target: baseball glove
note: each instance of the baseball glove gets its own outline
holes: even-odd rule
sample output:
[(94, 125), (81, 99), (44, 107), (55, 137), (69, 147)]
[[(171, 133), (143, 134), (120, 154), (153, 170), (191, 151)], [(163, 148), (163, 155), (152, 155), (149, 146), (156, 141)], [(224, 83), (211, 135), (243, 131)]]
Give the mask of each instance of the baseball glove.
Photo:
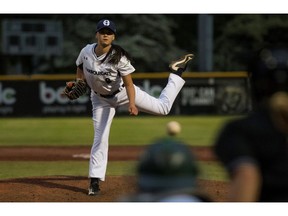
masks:
[(81, 79), (77, 79), (76, 81), (71, 81), (66, 83), (66, 85), (65, 89), (64, 89), (62, 94), (69, 98), (70, 100), (74, 100), (85, 94), (87, 91), (87, 85), (85, 81)]

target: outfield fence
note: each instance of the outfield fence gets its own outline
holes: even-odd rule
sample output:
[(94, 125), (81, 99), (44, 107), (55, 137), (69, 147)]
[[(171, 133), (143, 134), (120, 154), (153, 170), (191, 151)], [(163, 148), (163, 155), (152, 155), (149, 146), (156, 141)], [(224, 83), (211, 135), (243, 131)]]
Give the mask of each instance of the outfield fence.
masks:
[[(91, 116), (91, 106), (89, 96), (89, 92), (78, 99), (74, 101), (70, 101), (61, 95), (67, 81), (75, 79), (75, 75), (60, 74), (54, 75), (33, 75), (0, 75), (0, 116), (6, 117), (37, 116)], [(171, 110), (170, 115), (216, 114), (242, 114), (246, 113), (251, 109), (249, 79), (246, 71), (241, 72), (211, 72), (184, 73), (183, 78), (187, 81), (179, 94)], [(169, 73), (137, 73), (133, 74), (134, 83), (153, 96), (158, 97), (161, 91), (166, 85)], [(128, 110), (120, 108), (117, 111), (119, 115), (126, 115)]]

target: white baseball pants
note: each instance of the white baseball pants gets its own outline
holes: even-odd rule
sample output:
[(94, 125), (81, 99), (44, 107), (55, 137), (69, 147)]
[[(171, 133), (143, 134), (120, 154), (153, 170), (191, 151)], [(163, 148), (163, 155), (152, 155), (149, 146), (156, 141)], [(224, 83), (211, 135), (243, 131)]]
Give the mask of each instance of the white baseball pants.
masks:
[[(119, 106), (127, 106), (129, 102), (127, 94), (125, 88), (121, 91), (112, 98), (104, 98), (95, 94), (92, 90), (91, 94), (92, 108), (93, 113), (94, 137), (93, 145), (91, 149), (90, 161), (89, 166), (89, 178), (98, 178), (102, 181), (105, 181), (106, 170), (108, 159), (108, 142), (111, 124), (117, 108)], [(172, 73), (169, 76), (167, 85), (162, 91), (159, 98), (155, 98), (139, 88), (140, 87), (135, 86), (135, 102), (137, 107), (139, 111), (155, 115), (167, 115), (170, 111), (175, 99), (180, 91), (184, 85), (185, 81), (179, 76)]]

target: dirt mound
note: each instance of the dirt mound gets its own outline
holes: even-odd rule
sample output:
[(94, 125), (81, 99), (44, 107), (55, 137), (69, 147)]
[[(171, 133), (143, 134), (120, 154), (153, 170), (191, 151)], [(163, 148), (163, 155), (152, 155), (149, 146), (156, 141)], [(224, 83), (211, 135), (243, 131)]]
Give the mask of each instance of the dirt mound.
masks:
[[(98, 196), (87, 196), (88, 181), (86, 177), (72, 176), (53, 176), (51, 177), (41, 177), (16, 179), (0, 180), (0, 201), (3, 202), (113, 202), (117, 201), (122, 197), (136, 192), (136, 176), (108, 176), (105, 182), (101, 183), (101, 194)], [(225, 201), (225, 194), (227, 190), (227, 184), (223, 182), (209, 181), (200, 180), (199, 183), (206, 193), (215, 201)]]

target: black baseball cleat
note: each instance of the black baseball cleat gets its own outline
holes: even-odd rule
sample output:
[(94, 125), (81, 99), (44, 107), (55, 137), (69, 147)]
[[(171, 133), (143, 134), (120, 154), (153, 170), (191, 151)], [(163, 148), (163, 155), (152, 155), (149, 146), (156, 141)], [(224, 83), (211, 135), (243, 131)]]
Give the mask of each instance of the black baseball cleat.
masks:
[(186, 69), (188, 62), (193, 59), (194, 55), (195, 54), (187, 54), (183, 56), (179, 59), (170, 63), (169, 67), (173, 73), (177, 74), (178, 72), (181, 75)]
[(99, 195), (100, 194), (99, 179), (97, 178), (98, 179), (94, 179), (92, 180), (91, 178), (91, 182), (90, 185), (88, 189), (88, 195), (91, 196)]

